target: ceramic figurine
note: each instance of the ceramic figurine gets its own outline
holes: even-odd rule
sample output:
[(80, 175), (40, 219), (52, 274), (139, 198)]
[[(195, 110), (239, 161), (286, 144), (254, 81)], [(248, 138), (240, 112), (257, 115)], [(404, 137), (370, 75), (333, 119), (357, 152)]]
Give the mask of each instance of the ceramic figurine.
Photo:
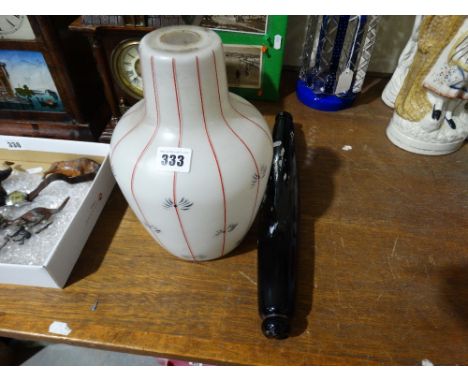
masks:
[(468, 114), (466, 108), (468, 97), (468, 19), (463, 16), (425, 16), (421, 23), (417, 45), (417, 51), (395, 102), (395, 111), (387, 129), (387, 137), (397, 146), (411, 152), (430, 155), (441, 155), (450, 153), (460, 148), (468, 134)]
[(74, 177), (92, 173), (97, 173), (100, 166), (100, 164), (93, 160), (86, 158), (80, 158), (75, 160), (64, 161), (54, 162), (47, 171), (45, 171), (43, 176), (45, 177), (50, 174), (54, 174), (59, 173), (64, 175), (68, 177)]
[(173, 26), (156, 30), (144, 36), (139, 45), (145, 98), (133, 106), (120, 120), (112, 136), (110, 157), (113, 173), (130, 206), (147, 230), (160, 245), (179, 258), (192, 261), (202, 261), (222, 257), (237, 246), (250, 228), (258, 210), (267, 183), (273, 152), (271, 133), (264, 119), (254, 106), (244, 99), (228, 92), (225, 63), (221, 41), (216, 33), (208, 29), (192, 26)]
[(398, 65), (393, 74), (391, 79), (387, 84), (382, 94), (382, 99), (387, 106), (394, 108), (396, 99), (405, 79), (411, 64), (417, 51), (417, 43), (419, 34), (419, 30), (423, 16), (415, 16), (415, 19), (411, 35), (400, 56), (398, 61)]
[(310, 17), (307, 34), (303, 49), (302, 60), (302, 66), (296, 86), (296, 91), (298, 99), (307, 106), (324, 111), (335, 111), (350, 107), (361, 90), (370, 60), (377, 33), (380, 16), (359, 16), (324, 16)]

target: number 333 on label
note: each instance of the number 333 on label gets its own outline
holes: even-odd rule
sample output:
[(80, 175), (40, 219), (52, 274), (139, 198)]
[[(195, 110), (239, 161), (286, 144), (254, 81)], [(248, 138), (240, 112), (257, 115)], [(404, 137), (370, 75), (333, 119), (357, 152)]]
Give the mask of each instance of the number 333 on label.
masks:
[(156, 169), (163, 171), (178, 172), (184, 172), (186, 173), (190, 171), (192, 149), (187, 148), (167, 147), (158, 147), (157, 151), (156, 162)]

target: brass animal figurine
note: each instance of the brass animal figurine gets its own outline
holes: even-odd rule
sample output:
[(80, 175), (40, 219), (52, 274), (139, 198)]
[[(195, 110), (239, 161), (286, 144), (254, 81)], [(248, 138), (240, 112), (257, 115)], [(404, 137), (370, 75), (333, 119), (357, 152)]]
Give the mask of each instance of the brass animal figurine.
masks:
[(86, 158), (80, 158), (75, 160), (54, 162), (47, 171), (44, 172), (44, 178), (51, 174), (60, 174), (64, 175), (68, 177), (73, 177), (80, 176), (93, 173), (97, 173), (100, 166), (100, 164), (93, 160)]
[[(59, 207), (52, 209), (41, 207), (34, 208), (15, 219), (9, 220), (0, 215), (0, 228), (13, 227), (14, 229), (13, 233), (6, 235), (3, 243), (0, 247), (0, 251), (11, 240), (23, 245), (25, 240), (30, 238), (34, 232), (34, 234), (38, 234), (50, 226), (53, 222), (52, 217), (63, 209), (71, 197), (67, 197)], [(40, 228), (33, 232), (30, 230), (36, 227)], [(42, 224), (42, 227), (38, 226)]]
[[(17, 207), (29, 202), (31, 202), (38, 196), (40, 192), (53, 182), (58, 180), (62, 180), (70, 184), (74, 184), (93, 180), (95, 177), (100, 167), (100, 164), (88, 158), (82, 158), (69, 161), (54, 162), (44, 174), (42, 182), (32, 191), (28, 193), (21, 191), (14, 191), (9, 194), (0, 186), (0, 206), (4, 206), (4, 205)], [(1, 169), (0, 171), (0, 180), (1, 178)]]
[(32, 228), (37, 226), (42, 223), (46, 223), (47, 225), (34, 233), (38, 233), (47, 228), (52, 222), (52, 217), (63, 209), (68, 202), (71, 197), (67, 197), (58, 208), (52, 209), (42, 207), (38, 207), (31, 210), (25, 213), (19, 217), (10, 221), (10, 225), (24, 226), (28, 228)]
[(20, 246), (24, 244), (25, 240), (29, 239), (32, 235), (33, 234), (24, 227), (25, 226), (20, 226), (18, 229), (11, 234), (6, 236), (3, 243), (0, 247), (0, 250), (7, 245), (10, 240), (14, 242), (19, 242)]
[(27, 201), (32, 202), (39, 194), (39, 193), (51, 183), (55, 181), (60, 180), (64, 181), (70, 184), (75, 184), (79, 183), (93, 180), (96, 176), (96, 172), (91, 172), (93, 173), (88, 173), (81, 175), (70, 177), (60, 173), (54, 173), (47, 177), (32, 191), (28, 194), (26, 196)]

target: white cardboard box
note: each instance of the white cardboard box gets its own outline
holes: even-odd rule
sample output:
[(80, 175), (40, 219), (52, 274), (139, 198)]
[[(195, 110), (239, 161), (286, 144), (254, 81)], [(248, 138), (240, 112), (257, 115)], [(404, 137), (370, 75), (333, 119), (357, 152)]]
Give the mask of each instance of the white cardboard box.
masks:
[(31, 157), (36, 153), (50, 153), (68, 155), (72, 154), (84, 157), (96, 157), (101, 158), (102, 164), (90, 188), (84, 198), (77, 212), (63, 234), (42, 265), (21, 265), (0, 263), (0, 283), (16, 284), (45, 287), (63, 288), (113, 188), (115, 181), (111, 171), (108, 155), (109, 149), (109, 144), (87, 142), (6, 136), (0, 136), (0, 152), (4, 158), (8, 153), (4, 150), (12, 150), (9, 155), (22, 155)]

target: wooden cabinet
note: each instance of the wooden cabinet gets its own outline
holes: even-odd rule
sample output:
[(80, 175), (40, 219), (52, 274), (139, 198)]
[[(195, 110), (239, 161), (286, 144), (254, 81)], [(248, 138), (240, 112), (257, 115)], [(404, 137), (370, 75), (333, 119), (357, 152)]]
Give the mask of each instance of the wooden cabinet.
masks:
[(83, 16), (76, 19), (70, 26), (70, 30), (77, 32), (87, 37), (93, 52), (97, 68), (103, 84), (106, 99), (111, 111), (111, 117), (108, 122), (105, 131), (99, 139), (104, 142), (109, 142), (114, 128), (119, 118), (127, 109), (141, 98), (137, 94), (133, 94), (123, 81), (119, 81), (117, 77), (116, 68), (113, 69), (113, 63), (119, 59), (116, 56), (125, 49), (125, 47), (133, 43), (138, 43), (141, 38), (147, 33), (154, 29), (154, 27), (138, 25), (128, 25), (88, 24), (83, 22)]

